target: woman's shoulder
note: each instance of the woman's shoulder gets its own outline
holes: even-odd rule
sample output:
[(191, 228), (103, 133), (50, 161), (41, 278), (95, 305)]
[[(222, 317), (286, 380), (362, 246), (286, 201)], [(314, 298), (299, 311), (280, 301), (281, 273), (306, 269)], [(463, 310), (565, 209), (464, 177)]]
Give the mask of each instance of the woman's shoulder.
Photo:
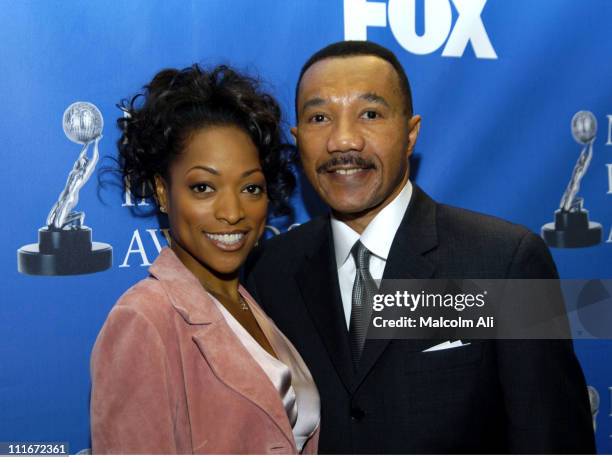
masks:
[(173, 317), (173, 308), (169, 298), (161, 282), (152, 277), (147, 277), (131, 287), (120, 296), (109, 314), (109, 319), (113, 316), (120, 316), (124, 317), (128, 315), (146, 320), (153, 324), (164, 323)]

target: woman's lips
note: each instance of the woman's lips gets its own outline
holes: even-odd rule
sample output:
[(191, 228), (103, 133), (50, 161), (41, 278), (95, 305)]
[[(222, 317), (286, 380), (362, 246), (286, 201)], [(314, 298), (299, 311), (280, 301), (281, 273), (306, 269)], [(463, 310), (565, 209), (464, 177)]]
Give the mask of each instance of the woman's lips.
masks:
[(222, 250), (227, 251), (235, 251), (240, 249), (244, 246), (248, 232), (244, 232), (240, 232), (222, 233), (212, 233), (204, 232), (205, 236), (217, 247)]

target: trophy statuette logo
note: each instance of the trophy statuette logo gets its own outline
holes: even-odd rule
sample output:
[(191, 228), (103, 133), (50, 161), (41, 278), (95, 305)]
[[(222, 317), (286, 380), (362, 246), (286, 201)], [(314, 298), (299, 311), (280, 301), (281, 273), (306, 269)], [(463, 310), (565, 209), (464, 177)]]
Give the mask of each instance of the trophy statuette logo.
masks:
[[(70, 140), (83, 146), (66, 182), (65, 186), (58, 199), (49, 212), (45, 227), (39, 228), (39, 242), (21, 247), (18, 251), (18, 269), (21, 273), (33, 275), (71, 275), (91, 273), (106, 270), (112, 265), (112, 247), (106, 243), (91, 242), (92, 229), (84, 225), (85, 213), (74, 210), (79, 200), (79, 192), (91, 176), (99, 159), (98, 144), (102, 137), (103, 119), (102, 114), (96, 106), (88, 102), (75, 102), (66, 109), (63, 116), (63, 131)], [(88, 156), (91, 147), (92, 155)]]
[(590, 164), (593, 153), (593, 145), (597, 130), (597, 122), (595, 116), (590, 111), (579, 111), (573, 117), (571, 123), (572, 134), (576, 142), (584, 146), (575, 165), (569, 182), (562, 196), (559, 208), (555, 213), (555, 221), (544, 225), (541, 231), (542, 238), (549, 246), (563, 248), (573, 248), (593, 246), (600, 243), (602, 239), (602, 228), (601, 224), (589, 221), (588, 210), (584, 209), (584, 198), (577, 197), (581, 182)]

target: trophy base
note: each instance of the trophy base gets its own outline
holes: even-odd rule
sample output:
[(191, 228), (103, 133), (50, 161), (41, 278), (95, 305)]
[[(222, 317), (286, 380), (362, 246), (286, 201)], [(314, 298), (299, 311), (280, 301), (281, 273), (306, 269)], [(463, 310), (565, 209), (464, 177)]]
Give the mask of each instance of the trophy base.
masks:
[(602, 225), (588, 220), (588, 211), (583, 209), (578, 211), (565, 211), (557, 210), (555, 213), (555, 222), (548, 223), (543, 226), (541, 230), (541, 235), (545, 242), (551, 247), (566, 248), (574, 248), (594, 246), (600, 243), (602, 239)]
[(52, 276), (61, 275), (72, 275), (93, 273), (106, 270), (112, 266), (112, 247), (107, 243), (91, 242), (91, 229), (85, 227), (74, 230), (65, 230), (49, 229), (45, 227), (39, 230), (39, 242), (23, 246), (18, 251), (18, 271), (23, 274)]

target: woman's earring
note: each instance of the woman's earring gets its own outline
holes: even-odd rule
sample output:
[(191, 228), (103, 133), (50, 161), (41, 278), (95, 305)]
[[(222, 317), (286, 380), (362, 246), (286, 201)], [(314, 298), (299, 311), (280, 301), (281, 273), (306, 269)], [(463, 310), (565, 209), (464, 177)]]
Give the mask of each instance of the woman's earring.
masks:
[(160, 206), (160, 208), (159, 206), (160, 212), (165, 213), (167, 212), (165, 207), (164, 206)]

